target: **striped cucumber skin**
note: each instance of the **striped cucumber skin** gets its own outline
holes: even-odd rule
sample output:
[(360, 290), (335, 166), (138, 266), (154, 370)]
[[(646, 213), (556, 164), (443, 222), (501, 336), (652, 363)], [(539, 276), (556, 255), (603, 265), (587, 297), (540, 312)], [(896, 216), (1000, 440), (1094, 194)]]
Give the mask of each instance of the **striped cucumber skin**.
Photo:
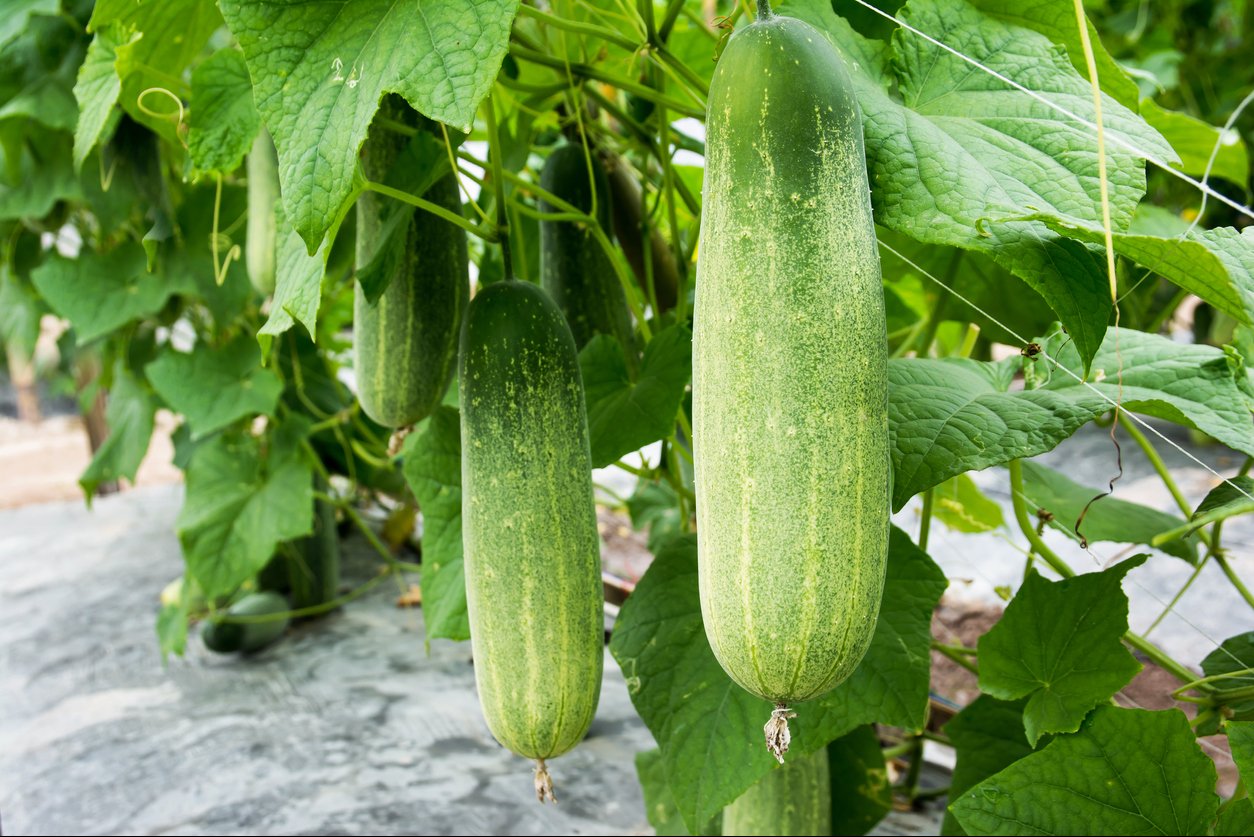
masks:
[[(461, 318), (469, 300), (468, 246), (465, 230), (422, 210), (416, 210), (410, 223), (403, 255), (385, 291), (372, 306), (358, 283), (355, 287), (354, 318), (355, 375), (362, 408), (371, 419), (386, 427), (403, 427), (422, 420), (439, 404), (455, 370), (457, 337)], [(385, 218), (385, 206), (392, 199), (366, 191), (357, 200), (357, 262), (362, 268), (375, 252)], [(362, 149), (362, 165), (368, 179), (382, 181), (408, 141), (403, 134), (379, 128), (372, 131)], [(433, 184), (422, 197), (460, 215), (462, 205), (456, 176), (450, 173)], [(404, 124), (417, 124), (417, 114), (399, 97), (388, 96), (378, 112)]]
[[(540, 225), (540, 266), (542, 286), (566, 316), (577, 347), (581, 349), (598, 333), (612, 335), (622, 344), (630, 365), (634, 366), (634, 337), (631, 316), (621, 283), (608, 256), (588, 228), (572, 221), (542, 221)], [(560, 146), (550, 153), (541, 172), (541, 187), (585, 213), (591, 213), (595, 187), (596, 217), (607, 234), (612, 229), (609, 185), (604, 167), (595, 154), (591, 156), (592, 180), (589, 179), (588, 162), (582, 146), (571, 143)], [(540, 207), (543, 212), (562, 212), (560, 208), (541, 200)]]
[(574, 343), (562, 313), (538, 286), (508, 280), (480, 290), (470, 306), (462, 334), (460, 370), (464, 568), (477, 685), (483, 712), (494, 737), (513, 752), (532, 759), (547, 759), (569, 751), (586, 735), (599, 699), (603, 659), (603, 592), (583, 391)]
[(269, 134), (263, 126), (255, 139), (247, 159), (248, 186), (247, 193), (248, 203), (245, 262), (249, 279), (257, 291), (267, 296), (275, 290), (277, 249), (276, 202), (280, 196), (277, 151)]
[(791, 760), (780, 768), (773, 770), (725, 809), (723, 815), (723, 833), (729, 835), (774, 835), (804, 837), (811, 835), (829, 835), (831, 831), (831, 809), (832, 795), (827, 750), (823, 748), (807, 756)]
[(860, 113), (841, 60), (820, 33), (796, 19), (769, 16), (734, 33), (716, 67), (709, 96), (704, 193), (694, 330), (694, 430), (701, 603), (707, 636), (723, 668), (742, 688), (779, 704), (819, 697), (850, 675), (865, 653), (876, 623), (887, 558), (890, 472), (887, 415), (887, 350), (880, 270), (865, 165)]

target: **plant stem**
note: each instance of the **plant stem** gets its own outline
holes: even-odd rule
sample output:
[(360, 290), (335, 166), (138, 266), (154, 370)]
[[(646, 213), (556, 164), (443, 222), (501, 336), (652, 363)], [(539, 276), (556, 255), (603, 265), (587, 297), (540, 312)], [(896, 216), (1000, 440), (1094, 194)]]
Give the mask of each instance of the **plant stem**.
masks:
[(923, 502), (920, 527), (917, 544), (920, 550), (926, 552), (927, 550), (933, 513), (934, 497), (934, 487), (926, 490), (923, 497)]
[(502, 256), (503, 274), (507, 280), (515, 278), (512, 264), (505, 187), (505, 183), (502, 173), (500, 138), (495, 111), (495, 100), (490, 96), (486, 102), (486, 118), (489, 141), (489, 155), (494, 192), (497, 205), (497, 230)]
[(1179, 306), (1189, 296), (1189, 291), (1182, 288), (1176, 292), (1168, 303), (1160, 308), (1155, 316), (1146, 327), (1145, 331), (1151, 334), (1158, 334), (1165, 323), (1172, 317)]
[(1208, 561), (1212, 556), (1208, 553), (1199, 562), (1184, 584), (1145, 631), (1144, 636), (1148, 637), (1153, 631), (1172, 610), (1198, 577)]
[(1122, 427), (1141, 449), (1148, 460), (1158, 474), (1163, 483), (1170, 493), (1186, 519), (1192, 516), (1193, 511), (1158, 452), (1150, 441), (1134, 422), (1128, 418), (1124, 411), (1120, 409), (1118, 419)]
[(931, 648), (961, 667), (978, 676), (978, 666), (969, 659), (968, 655), (973, 654), (976, 650), (952, 646), (933, 640)]
[(319, 615), (332, 611), (351, 601), (360, 597), (386, 578), (394, 574), (395, 568), (386, 567), (377, 575), (349, 592), (329, 601), (303, 608), (277, 613), (253, 615), (225, 615), (215, 621), (243, 624), (254, 624), (287, 619), (301, 618)]
[(774, 15), (769, 0), (757, 0), (757, 21), (763, 21), (769, 19)]
[(576, 34), (598, 38), (621, 47), (629, 52), (635, 53), (641, 46), (611, 29), (594, 24), (570, 20), (552, 15), (524, 3), (519, 6), (519, 13), (539, 20), (550, 26)]
[(472, 223), (461, 216), (443, 207), (422, 198), (375, 181), (368, 181), (364, 184), (366, 189), (406, 203), (433, 214), (488, 242), (496, 242), (499, 238), (499, 230), (486, 230)]
[(1211, 553), (1229, 581), (1251, 608), (1254, 608), (1254, 596), (1248, 588), (1232, 568), (1222, 551), (1217, 550)]
[(923, 738), (920, 734), (912, 738), (912, 748), (910, 752), (910, 763), (901, 789), (906, 799), (912, 801), (916, 798), (923, 761)]

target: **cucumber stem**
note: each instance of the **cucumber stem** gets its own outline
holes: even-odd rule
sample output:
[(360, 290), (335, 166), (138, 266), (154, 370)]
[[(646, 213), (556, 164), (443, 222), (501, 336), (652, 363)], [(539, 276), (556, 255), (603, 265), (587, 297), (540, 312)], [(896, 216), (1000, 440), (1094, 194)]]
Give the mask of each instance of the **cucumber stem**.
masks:
[(767, 20), (774, 16), (769, 0), (757, 0), (757, 12), (756, 19), (759, 21)]
[(557, 805), (558, 801), (554, 795), (553, 784), (544, 759), (536, 759), (536, 765), (534, 775), (535, 788), (538, 801), (542, 803), (550, 801)]
[(784, 755), (789, 749), (791, 736), (788, 725), (788, 720), (796, 717), (796, 713), (790, 710), (787, 704), (781, 702), (777, 704), (764, 728), (767, 749), (780, 764), (784, 764)]

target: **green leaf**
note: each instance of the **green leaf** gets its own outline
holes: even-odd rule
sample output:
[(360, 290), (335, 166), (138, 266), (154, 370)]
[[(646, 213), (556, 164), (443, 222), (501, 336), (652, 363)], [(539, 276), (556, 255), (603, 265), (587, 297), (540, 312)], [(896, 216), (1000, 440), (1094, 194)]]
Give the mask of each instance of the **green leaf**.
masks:
[(1244, 505), (1249, 503), (1248, 495), (1254, 494), (1254, 478), (1247, 475), (1240, 475), (1224, 481), (1209, 492), (1194, 512), (1194, 517), (1221, 509), (1230, 509), (1238, 505)]
[[(1014, 0), (970, 0), (974, 6), (986, 14), (1013, 26), (1019, 26), (1037, 31), (1054, 43), (1063, 46), (1076, 72), (1088, 80), (1086, 59), (1076, 20), (1074, 3), (1069, 0), (1047, 0), (1043, 2), (1025, 3)], [(1102, 91), (1130, 110), (1137, 111), (1139, 102), (1139, 89), (1116, 60), (1111, 56), (1102, 43), (1090, 20), (1087, 26)]]
[(673, 538), (683, 533), (678, 506), (678, 496), (671, 484), (663, 480), (651, 481), (639, 480), (632, 495), (627, 501), (627, 507), (633, 526), (636, 530), (648, 530), (648, 550), (655, 554), (660, 547)]
[[(314, 251), (352, 189), (358, 153), (380, 100), (386, 92), (398, 93), (427, 116), (469, 133), (476, 110), (489, 90), (501, 66), (519, 0), (450, 0), (430, 4), (417, 0), (330, 0), (318, 3), (261, 3), (244, 0), (221, 0), (222, 12), (244, 51), (255, 85), (257, 106), (277, 145), (284, 207), (310, 252)], [(280, 43), (272, 37), (273, 32), (285, 33)], [(308, 153), (312, 140), (319, 153)]]
[(289, 422), (268, 438), (269, 445), (244, 432), (230, 432), (217, 435), (196, 448), (187, 471), (185, 500), (176, 525), (189, 574), (200, 584), (207, 598), (230, 594), (243, 582), (264, 568), (280, 542), (311, 534), (313, 527), (312, 471), (299, 445), (307, 426), (302, 422)]
[(1006, 701), (1028, 697), (1024, 712), (1024, 726), (1028, 742), (1035, 746), (1042, 734), (1077, 731), (1087, 712), (1125, 686), (1142, 667), (1120, 641), (1128, 626), (1128, 603), (1121, 586), (1127, 572), (1144, 563), (1146, 556), (1140, 554), (1105, 570), (1051, 583), (1035, 572), (1030, 573), (997, 624), (978, 641), (980, 690)]
[(222, 25), (222, 18), (215, 3), (209, 0), (132, 0), (128, 2), (107, 2), (97, 4), (89, 24), (90, 31), (111, 30), (115, 45), (115, 68), (120, 81), (119, 103), (133, 119), (170, 141), (175, 141), (175, 118), (181, 115), (180, 109), (167, 95), (144, 95), (144, 107), (160, 115), (152, 116), (139, 106), (140, 96), (150, 89), (166, 90), (180, 98), (187, 98), (188, 88), (182, 73), (199, 54), (212, 33)]
[(609, 335), (596, 335), (580, 353), (580, 364), (587, 404), (592, 462), (594, 468), (609, 466), (623, 456), (660, 439), (669, 437), (674, 430), (675, 418), (691, 375), (691, 333), (684, 325), (673, 325), (658, 333), (646, 346), (639, 379), (633, 384), (629, 380), (626, 362), (621, 343)]
[[(167, 661), (171, 653), (181, 657), (184, 653), (188, 631), (189, 601), (190, 597), (182, 594), (177, 602), (163, 605), (158, 614), (156, 622), (156, 631), (163, 661)], [(184, 578), (184, 590), (190, 582)]]
[(34, 15), (57, 15), (60, 9), (60, 0), (10, 0), (4, 16), (0, 18), (0, 48), (26, 30), (30, 17)]
[[(685, 837), (691, 834), (681, 816), (667, 781), (660, 750), (654, 749), (637, 753), (635, 760), (637, 774), (643, 793), (647, 819), (657, 835), (674, 835)], [(721, 813), (710, 820), (708, 824), (696, 833), (703, 835), (721, 835)]]
[(1254, 698), (1242, 697), (1233, 700), (1226, 698), (1225, 692), (1249, 688), (1254, 682), (1254, 649), (1254, 631), (1239, 634), (1228, 638), (1202, 660), (1201, 667), (1207, 678), (1223, 678), (1212, 683), (1218, 691), (1214, 699), (1231, 709), (1233, 719), (1240, 721), (1254, 721)]
[(110, 30), (96, 33), (88, 48), (85, 59), (79, 70), (74, 92), (79, 111), (78, 120), (74, 132), (73, 158), (75, 167), (81, 169), (85, 160), (98, 143), (121, 92), (121, 81), (115, 68), (117, 44)]
[(423, 597), (422, 605), (427, 638), (470, 639), (463, 568), (461, 509), (461, 452), (459, 412), (451, 407), (440, 406), (408, 436), (403, 451), (403, 472), (419, 504), (423, 520), (421, 586)]
[[(822, 29), (842, 53), (863, 112), (868, 163), (877, 222), (919, 240), (981, 251), (1028, 283), (1049, 303), (1077, 342), (1084, 360), (1093, 357), (1105, 333), (1110, 303), (1104, 261), (1094, 248), (1059, 236), (1035, 221), (986, 227), (986, 219), (1022, 213), (1025, 209), (1096, 222), (1101, 217), (1095, 136), (1089, 126), (1070, 119), (909, 32), (898, 29), (890, 44), (864, 39), (822, 2), (809, 2), (796, 9), (797, 14)], [(902, 20), (1084, 119), (1093, 119), (1091, 89), (1062, 51), (1039, 32), (1006, 24), (965, 3), (912, 0), (898, 14)], [(1128, 143), (1171, 163), (1176, 159), (1171, 147), (1136, 114), (1109, 98), (1103, 104), (1112, 218), (1116, 228), (1125, 228), (1144, 191), (1143, 161), (1120, 143)]]
[(1233, 759), (1243, 777), (1254, 779), (1254, 722), (1248, 721), (1229, 721), (1225, 726)]
[(167, 348), (145, 370), (156, 391), (172, 410), (185, 416), (190, 427), (192, 440), (200, 439), (240, 419), (258, 414), (273, 415), (283, 386), (274, 372), (261, 366), (261, 355), (255, 341), (241, 334), (225, 345), (215, 347), (199, 342), (190, 354)]
[[(987, 695), (981, 695), (947, 723), (944, 728), (956, 752), (956, 760), (948, 798), (952, 801), (958, 800), (970, 788), (1032, 753), (1033, 749), (1027, 742), (1023, 718), (1024, 701), (1006, 702)], [(947, 809), (941, 830), (942, 835), (966, 835), (952, 811)]]
[(1240, 290), (1248, 311), (1254, 312), (1254, 227), (1247, 227), (1240, 231), (1232, 227), (1220, 227), (1211, 229), (1194, 231), (1191, 235), (1192, 239), (1202, 243), (1224, 264), (1234, 285)]
[(1029, 835), (1052, 834), (1204, 835), (1215, 817), (1218, 801), (1215, 791), (1216, 773), (1212, 761), (1200, 751), (1185, 715), (1177, 710), (1157, 712), (1103, 706), (1094, 711), (1077, 734), (1062, 737), (977, 785), (950, 806), (969, 835)]
[(15, 350), (23, 355), (33, 355), (41, 327), (40, 321), (46, 307), (29, 283), (20, 278), (21, 268), (12, 269), (9, 254), (0, 254), (0, 344), (6, 353)]
[[(1091, 543), (1100, 541), (1123, 543), (1150, 544), (1155, 535), (1184, 524), (1182, 519), (1145, 506), (1113, 497), (1103, 497), (1090, 505), (1080, 532)], [(1031, 462), (1022, 464), (1026, 499), (1030, 507), (1048, 510), (1053, 516), (1050, 525), (1061, 531), (1073, 534), (1077, 518), (1091, 500), (1104, 492), (1100, 489), (1082, 485), (1047, 467)], [(1195, 564), (1197, 560), (1196, 540), (1176, 540), (1162, 546), (1163, 551)]]
[(868, 833), (892, 810), (892, 786), (878, 736), (873, 725), (865, 725), (858, 728), (829, 744), (827, 749), (832, 787), (831, 821), (831, 834), (860, 835)]
[(1247, 798), (1236, 801), (1220, 813), (1213, 832), (1216, 837), (1247, 837), (1254, 832), (1254, 802)]
[(73, 200), (81, 197), (82, 191), (72, 163), (71, 141), (68, 134), (28, 125), (27, 134), (14, 150), (14, 158), (6, 161), (6, 167), (16, 174), (14, 180), (8, 182), (0, 176), (0, 221), (15, 219), (38, 219), (48, 214), (59, 200)]
[(276, 336), (288, 330), (298, 321), (303, 325), (312, 339), (316, 334), (316, 321), (321, 299), (321, 286), (326, 273), (326, 265), (334, 243), (334, 237), (325, 238), (313, 256), (308, 253), (300, 236), (285, 223), (279, 225), (280, 244), (276, 266), (276, 286), (268, 318), (258, 334)]
[(188, 290), (189, 284), (186, 277), (147, 273), (145, 253), (139, 245), (127, 243), (104, 255), (85, 248), (74, 261), (54, 254), (31, 274), (35, 286), (54, 311), (73, 325), (78, 344), (83, 345), (111, 332), (136, 318), (149, 316), (161, 310), (172, 295)]
[[(1244, 323), (1249, 323), (1254, 306), (1249, 306), (1219, 257), (1201, 240), (1128, 233), (1116, 231), (1111, 235), (1116, 252), (1149, 269)], [(1104, 248), (1104, 230), (1099, 222), (1079, 222), (1074, 219), (1062, 219), (1038, 213), (1016, 219), (1040, 221), (1059, 234)], [(1254, 303), (1252, 296), (1248, 303)]]
[(976, 533), (992, 531), (1005, 525), (1001, 506), (983, 494), (968, 475), (961, 474), (935, 487), (933, 513), (940, 521), (953, 530), (966, 533)]
[(189, 121), (188, 149), (194, 169), (198, 172), (230, 173), (240, 166), (258, 132), (260, 117), (254, 104), (251, 80), (242, 54), (234, 49), (223, 49), (214, 53), (193, 71), (191, 82), (191, 107)]
[[(1117, 352), (1113, 329), (1093, 362), (1088, 384), (1077, 381), (1081, 366), (1074, 344), (1063, 335), (1039, 341), (1050, 355), (1073, 372), (1069, 374), (1041, 356), (1024, 370), (1032, 384), (1023, 390), (1010, 390), (1022, 359), (989, 363), (957, 358), (892, 360), (889, 365), (889, 413), (894, 471), (893, 508), (898, 511), (912, 496), (961, 473), (1047, 452), (1090, 420), (1106, 412), (1120, 399), (1124, 408), (1200, 429), (1241, 452), (1254, 453), (1254, 433), (1237, 375), (1223, 351), (1206, 346), (1177, 344), (1165, 337), (1120, 329)], [(1117, 374), (1122, 360), (1122, 392)]]
[(1245, 143), (1237, 130), (1229, 130), (1226, 135), (1221, 129), (1187, 114), (1164, 109), (1151, 99), (1141, 101), (1140, 113), (1173, 147), (1181, 159), (1180, 170), (1197, 178), (1204, 175), (1213, 152), (1215, 156), (1210, 171), (1212, 176), (1220, 177), (1242, 187), (1250, 175), (1250, 165)]
[(120, 359), (113, 372), (113, 383), (109, 392), (106, 418), (109, 434), (78, 481), (89, 504), (99, 484), (124, 477), (133, 483), (139, 467), (147, 452), (154, 427), (154, 417), (157, 405), (142, 378), (132, 373)]
[[(660, 745), (668, 783), (688, 828), (700, 827), (775, 766), (762, 744), (762, 724), (772, 710), (771, 704), (744, 691), (727, 677), (715, 658), (703, 631), (697, 582), (696, 539), (683, 535), (663, 547), (620, 613), (609, 648), (622, 667), (633, 704)], [(930, 657), (930, 614), (946, 584), (942, 573), (903, 533), (893, 528), (887, 575), (879, 621), (867, 655), (850, 679), (823, 698), (800, 705), (793, 726), (792, 752), (803, 756), (866, 723), (879, 722), (917, 729), (926, 718)]]

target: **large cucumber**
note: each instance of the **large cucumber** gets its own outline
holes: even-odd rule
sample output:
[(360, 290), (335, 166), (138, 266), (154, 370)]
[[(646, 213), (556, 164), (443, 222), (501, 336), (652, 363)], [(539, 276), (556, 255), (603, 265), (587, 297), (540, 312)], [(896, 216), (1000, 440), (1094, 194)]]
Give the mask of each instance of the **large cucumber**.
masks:
[[(372, 305), (358, 283), (355, 290), (354, 327), (355, 371), (359, 398), (366, 415), (383, 426), (396, 427), (411, 425), (425, 417), (440, 402), (454, 372), (459, 323), (469, 297), (468, 248), (465, 230), (426, 211), (414, 211), (401, 257), (394, 262), (394, 273), (380, 298)], [(375, 122), (363, 147), (360, 161), (368, 179), (383, 181), (409, 140), (404, 134)], [(357, 256), (359, 270), (376, 254), (385, 228), (386, 197), (368, 191), (357, 200)], [(438, 180), (422, 197), (460, 215), (461, 203), (457, 177), (451, 173)], [(398, 96), (385, 97), (378, 113), (397, 123), (418, 125), (418, 115)]]
[(724, 810), (722, 833), (728, 835), (774, 835), (804, 837), (830, 834), (832, 795), (829, 761), (826, 747), (791, 762), (770, 772)]
[(461, 339), (462, 518), (467, 599), (478, 691), (488, 725), (496, 739), (516, 754), (536, 760), (536, 793), (542, 802), (553, 794), (544, 760), (569, 752), (587, 733), (599, 699), (603, 653), (603, 593), (583, 390), (574, 343), (562, 313), (539, 287), (518, 281), (505, 281), (480, 290), (469, 308)]
[[(582, 349), (597, 333), (608, 334), (621, 342), (631, 368), (635, 366), (634, 340), (631, 316), (623, 289), (609, 257), (586, 226), (573, 221), (542, 221), (540, 225), (540, 268), (543, 287), (567, 318), (577, 349)], [(603, 230), (611, 231), (610, 192), (604, 168), (596, 154), (586, 157), (582, 145), (569, 143), (552, 150), (541, 172), (541, 187), (585, 213), (592, 213), (595, 193), (596, 216)], [(539, 206), (543, 212), (562, 213), (561, 208), (542, 200)]]
[(799, 20), (775, 16), (760, 2), (759, 19), (733, 34), (715, 69), (708, 102), (706, 160), (694, 332), (694, 452), (700, 549), (699, 581), (705, 630), (721, 666), (745, 689), (777, 704), (767, 728), (768, 747), (779, 760), (788, 747), (788, 704), (821, 696), (852, 674), (867, 649), (876, 623), (887, 559), (890, 472), (887, 415), (887, 348), (879, 263), (866, 173), (860, 111), (841, 59), (821, 33)]
[(248, 203), (245, 262), (249, 278), (256, 290), (267, 296), (274, 292), (276, 280), (277, 242), (276, 203), (280, 195), (277, 152), (268, 131), (263, 127), (259, 132), (247, 157), (248, 187)]

